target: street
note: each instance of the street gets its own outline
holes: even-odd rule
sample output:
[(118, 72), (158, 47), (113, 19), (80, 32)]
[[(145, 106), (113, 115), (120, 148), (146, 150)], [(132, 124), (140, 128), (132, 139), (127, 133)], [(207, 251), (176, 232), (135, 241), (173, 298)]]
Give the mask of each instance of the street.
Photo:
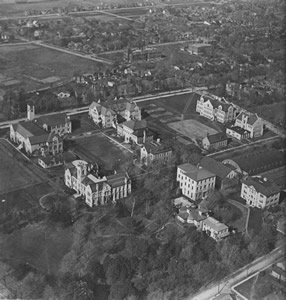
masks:
[(285, 253), (282, 247), (278, 247), (271, 252), (249, 264), (227, 277), (223, 280), (218, 283), (212, 284), (207, 287), (203, 287), (200, 292), (195, 295), (190, 295), (184, 300), (210, 300), (216, 296), (222, 293), (226, 293), (231, 291), (231, 287), (235, 284), (253, 274), (262, 271), (266, 269), (279, 259), (283, 258)]

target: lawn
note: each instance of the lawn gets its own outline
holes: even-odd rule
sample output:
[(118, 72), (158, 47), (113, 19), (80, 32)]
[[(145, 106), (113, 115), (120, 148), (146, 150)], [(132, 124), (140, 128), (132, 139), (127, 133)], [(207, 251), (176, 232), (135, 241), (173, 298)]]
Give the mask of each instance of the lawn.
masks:
[(55, 225), (46, 226), (45, 224), (34, 224), (13, 232), (12, 234), (4, 234), (0, 235), (0, 242), (1, 252), (0, 257), (18, 270), (23, 264), (29, 264), (38, 270), (42, 273), (56, 275), (59, 270), (60, 263), (63, 257), (70, 249), (72, 242), (72, 227), (63, 227)]
[(58, 81), (72, 78), (75, 72), (83, 73), (86, 72), (95, 72), (100, 64), (96, 62), (76, 56), (40, 46), (28, 44), (30, 45), (6, 46), (1, 47), (1, 57), (5, 59), (7, 63), (6, 65), (0, 67), (0, 75), (4, 73), (6, 78), (16, 79), (20, 81), (23, 86), (27, 89), (34, 89), (45, 86), (44, 84), (38, 81), (53, 77)]
[(82, 158), (93, 162), (97, 162), (107, 170), (112, 170), (114, 166), (119, 164), (126, 159), (130, 158), (132, 154), (126, 150), (122, 148), (114, 142), (101, 133), (99, 133), (94, 135), (87, 137), (80, 138), (75, 141), (74, 152)]
[(29, 169), (24, 166), (24, 160), (18, 160), (14, 153), (10, 151), (11, 146), (7, 142), (1, 141), (0, 144), (0, 194), (8, 192), (12, 190), (19, 189), (27, 185), (35, 184), (35, 183), (39, 182), (39, 178), (34, 175)]
[(260, 230), (261, 230), (263, 221), (262, 219), (263, 215), (263, 210), (256, 208), (250, 208), (250, 213), (248, 227), (248, 231), (251, 230), (253, 230), (256, 235)]
[(190, 138), (191, 139), (198, 139), (200, 140), (207, 136), (207, 134), (213, 134), (217, 133), (217, 131), (210, 127), (199, 122), (200, 121), (192, 120), (183, 120), (185, 121), (180, 121), (172, 123), (169, 123), (168, 126), (185, 136)]

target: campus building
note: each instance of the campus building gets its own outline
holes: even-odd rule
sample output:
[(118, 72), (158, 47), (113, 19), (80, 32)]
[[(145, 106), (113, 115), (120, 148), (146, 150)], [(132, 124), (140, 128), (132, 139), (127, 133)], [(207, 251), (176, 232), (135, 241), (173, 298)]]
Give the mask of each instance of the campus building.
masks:
[(216, 175), (199, 165), (195, 166), (189, 163), (177, 166), (177, 181), (179, 182), (179, 186), (182, 191), (183, 195), (195, 201), (201, 199), (206, 198), (210, 192), (214, 190), (215, 186), (216, 179)]
[(240, 112), (240, 113), (236, 119), (234, 125), (248, 131), (250, 134), (250, 138), (257, 138), (262, 136), (263, 134), (263, 123), (261, 119), (261, 118), (258, 117), (257, 114), (253, 114), (245, 112)]
[(127, 173), (125, 174), (116, 174), (109, 176), (105, 176), (101, 178), (93, 173), (93, 165), (85, 161), (81, 160), (75, 160), (70, 164), (66, 166), (65, 171), (65, 182), (66, 186), (76, 191), (78, 195), (83, 196), (87, 205), (91, 207), (99, 205), (103, 205), (110, 201), (114, 203), (118, 200), (127, 197), (127, 195), (131, 193), (131, 181)]
[(218, 150), (227, 147), (228, 141), (228, 139), (225, 133), (223, 132), (217, 132), (219, 133), (211, 134), (207, 134), (207, 135), (202, 141), (203, 148), (207, 150)]
[(243, 179), (242, 183), (241, 192), (241, 198), (246, 199), (246, 204), (252, 207), (257, 207), (262, 209), (267, 208), (273, 207), (279, 204), (280, 188), (272, 181), (265, 177), (257, 176), (255, 177), (248, 177)]
[(106, 128), (111, 127), (116, 127), (118, 123), (125, 121), (136, 120), (141, 120), (141, 110), (139, 106), (134, 102), (130, 101), (123, 99), (125, 100), (118, 100), (107, 102), (103, 104), (98, 103), (94, 102), (90, 105), (89, 110), (89, 116), (91, 117), (95, 124), (99, 125)]
[(215, 120), (223, 124), (233, 121), (235, 118), (235, 109), (233, 105), (231, 104), (226, 103), (223, 99), (218, 99), (211, 97), (208, 95), (201, 95), (201, 96), (197, 101), (196, 108), (196, 112), (197, 112), (202, 116), (207, 118), (211, 120)]
[(212, 238), (217, 241), (218, 241), (225, 238), (230, 235), (228, 226), (212, 217), (209, 217), (202, 221), (202, 231), (206, 231), (207, 234)]

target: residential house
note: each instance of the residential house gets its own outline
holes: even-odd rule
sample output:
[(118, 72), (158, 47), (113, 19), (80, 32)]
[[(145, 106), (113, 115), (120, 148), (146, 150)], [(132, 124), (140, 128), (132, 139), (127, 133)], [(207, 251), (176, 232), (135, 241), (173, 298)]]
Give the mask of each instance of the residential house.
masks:
[(249, 153), (243, 154), (233, 155), (232, 153), (231, 158), (227, 158), (222, 161), (222, 163), (231, 166), (235, 169), (237, 173), (244, 175), (256, 175), (270, 170), (279, 168), (285, 166), (285, 157), (284, 153), (275, 149), (265, 149), (263, 150), (255, 150)]
[(154, 138), (154, 134), (147, 126), (147, 121), (131, 120), (118, 125), (117, 128), (117, 132), (118, 136), (123, 137), (125, 142), (128, 143), (134, 143), (140, 145), (151, 142)]
[(205, 117), (211, 120), (215, 120), (219, 122), (224, 124), (228, 122), (230, 122), (235, 119), (235, 111), (236, 113), (235, 107), (231, 104), (227, 103), (222, 99), (217, 98), (213, 98), (208, 95), (203, 95), (197, 100), (196, 109), (196, 113), (197, 111), (200, 115)]
[(172, 155), (172, 151), (171, 147), (165, 144), (158, 141), (152, 141), (142, 145), (140, 151), (140, 161), (144, 164), (148, 165), (154, 162), (155, 161), (159, 161), (163, 163), (168, 163), (166, 162), (170, 161)]
[(257, 176), (253, 177), (248, 177), (242, 180), (241, 194), (241, 198), (246, 199), (246, 204), (252, 207), (263, 208), (261, 209), (273, 207), (279, 204), (280, 192), (280, 188), (271, 180), (265, 177)]
[(225, 133), (223, 132), (219, 132), (215, 134), (207, 134), (207, 135), (202, 141), (203, 148), (207, 150), (218, 150), (227, 147), (228, 139)]
[(211, 172), (216, 175), (216, 182), (215, 187), (219, 189), (221, 189), (228, 185), (227, 184), (228, 179), (232, 179), (236, 176), (236, 172), (231, 168), (216, 160), (210, 157), (206, 156), (204, 156), (200, 162), (200, 165)]
[(42, 156), (38, 158), (38, 164), (44, 168), (45, 169), (51, 168), (54, 167), (63, 165), (63, 157), (60, 155), (52, 156), (54, 155), (48, 155), (46, 156)]
[(257, 114), (253, 114), (246, 112), (240, 112), (240, 113), (236, 119), (234, 125), (244, 129), (250, 132), (250, 138), (257, 138), (262, 136), (263, 134), (263, 123), (261, 119), (261, 118), (258, 117)]
[(117, 123), (120, 123), (120, 116), (124, 121), (137, 120), (141, 120), (141, 110), (139, 106), (134, 102), (130, 101), (123, 99), (125, 100), (117, 100), (108, 102), (101, 104), (94, 102), (90, 105), (89, 110), (89, 116), (93, 119), (94, 123), (102, 126), (103, 127), (116, 127)]
[(179, 186), (182, 191), (183, 195), (193, 200), (198, 200), (207, 197), (210, 192), (214, 190), (215, 187), (216, 175), (199, 165), (195, 166), (189, 163), (177, 166), (177, 181), (179, 182)]
[(91, 207), (99, 205), (103, 205), (110, 201), (114, 203), (118, 200), (128, 196), (127, 195), (131, 193), (131, 181), (128, 174), (116, 174), (109, 176), (105, 176), (101, 178), (94, 174), (93, 175), (92, 168), (93, 168), (92, 164), (82, 160), (75, 160), (70, 164), (66, 166), (65, 173), (65, 184), (70, 188), (76, 191), (78, 195), (80, 195), (84, 197), (86, 203)]
[(188, 46), (188, 52), (195, 55), (203, 55), (208, 54), (210, 53), (212, 49), (212, 45), (205, 43), (199, 43), (191, 44), (191, 42)]
[(58, 134), (53, 133), (49, 133), (44, 130), (31, 121), (22, 121), (15, 124), (10, 124), (10, 139), (15, 143), (19, 144), (19, 149), (24, 148), (28, 154), (32, 154), (38, 151), (44, 153), (49, 153), (55, 155), (63, 152), (63, 142), (61, 138)]
[(215, 240), (218, 241), (230, 235), (228, 226), (220, 222), (212, 217), (209, 217), (202, 221), (202, 230), (207, 232), (208, 235)]
[(240, 127), (232, 125), (226, 125), (226, 134), (229, 136), (234, 138), (238, 140), (242, 140), (250, 138), (250, 132)]

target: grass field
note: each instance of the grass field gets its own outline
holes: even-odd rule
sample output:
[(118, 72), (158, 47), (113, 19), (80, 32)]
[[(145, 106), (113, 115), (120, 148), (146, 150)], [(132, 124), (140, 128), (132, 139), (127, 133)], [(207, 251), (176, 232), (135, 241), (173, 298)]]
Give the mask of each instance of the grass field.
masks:
[(83, 159), (86, 159), (101, 164), (104, 168), (108, 170), (112, 170), (114, 165), (126, 159), (130, 158), (131, 153), (124, 149), (120, 147), (105, 136), (101, 133), (87, 137), (80, 138), (75, 141), (74, 152), (78, 155)]
[(1, 46), (1, 56), (7, 63), (0, 65), (0, 78), (4, 73), (6, 78), (16, 79), (22, 82), (21, 85), (28, 90), (43, 87), (44, 85), (36, 80), (42, 80), (51, 77), (58, 77), (58, 80), (71, 79), (75, 72), (83, 73), (86, 72), (95, 72), (100, 64), (83, 58), (51, 49), (35, 45), (28, 45), (8, 46)]
[(195, 120), (183, 120), (185, 121), (180, 121), (168, 124), (168, 126), (187, 137), (191, 139), (198, 139), (200, 140), (207, 136), (207, 134), (213, 134), (217, 133), (217, 131)]
[(285, 188), (286, 184), (286, 166), (282, 167), (284, 168), (275, 169), (277, 170), (272, 170), (268, 172), (266, 172), (262, 174), (261, 175), (265, 176), (271, 179), (278, 185), (282, 188)]
[(3, 143), (8, 143), (1, 140), (0, 147), (0, 194), (6, 193), (12, 190), (22, 188), (27, 185), (35, 184), (35, 183), (39, 182), (39, 178), (34, 175), (29, 169), (24, 166), (24, 160), (19, 161), (12, 153), (7, 151), (7, 149)]
[(72, 242), (72, 227), (67, 227), (63, 228), (56, 225), (47, 227), (45, 224), (36, 224), (34, 225), (30, 225), (20, 230), (15, 231), (11, 234), (4, 234), (0, 235), (0, 242), (1, 252), (0, 257), (18, 270), (21, 265), (28, 264), (45, 274), (58, 274), (60, 263), (63, 257), (70, 249)]

